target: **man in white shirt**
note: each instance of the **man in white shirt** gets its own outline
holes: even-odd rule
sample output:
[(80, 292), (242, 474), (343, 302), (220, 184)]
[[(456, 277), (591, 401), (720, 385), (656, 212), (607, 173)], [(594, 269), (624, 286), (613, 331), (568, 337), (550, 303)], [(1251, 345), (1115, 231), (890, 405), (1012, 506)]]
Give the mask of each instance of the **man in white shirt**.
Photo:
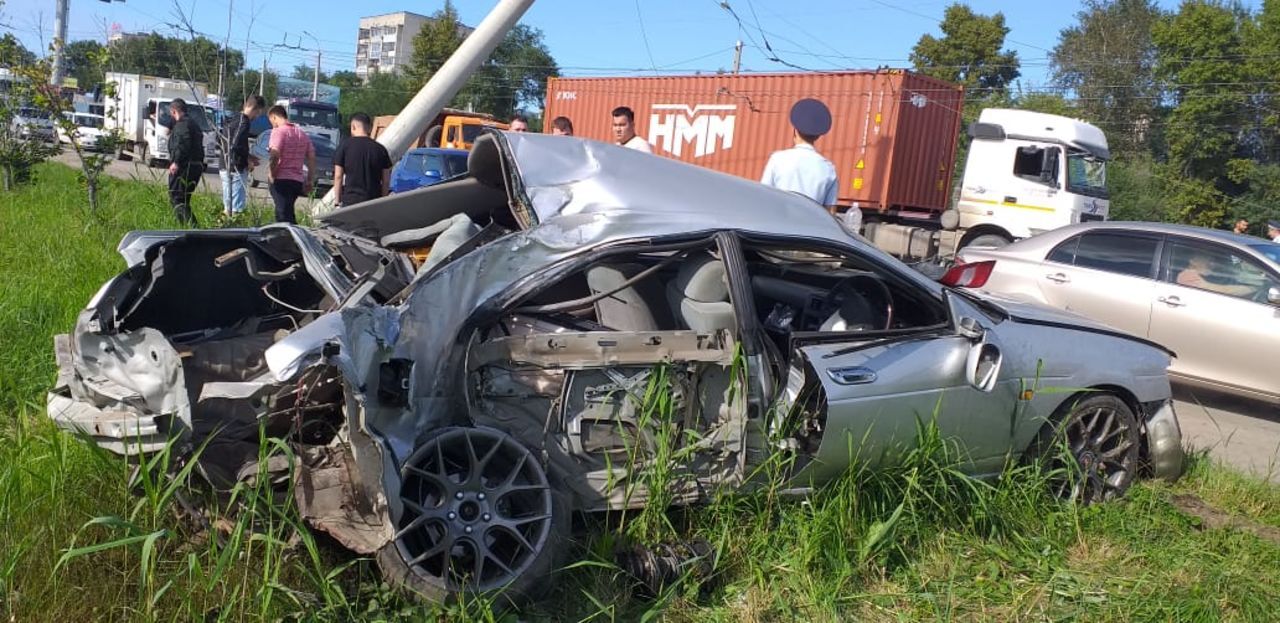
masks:
[(652, 153), (651, 146), (647, 141), (636, 134), (634, 122), (634, 111), (630, 108), (623, 105), (612, 110), (612, 129), (617, 144), (628, 148), (647, 153)]
[(832, 123), (830, 111), (823, 103), (815, 99), (802, 99), (793, 106), (790, 112), (794, 144), (792, 148), (775, 152), (770, 156), (761, 179), (761, 183), (807, 196), (827, 208), (833, 215), (836, 211), (838, 181), (834, 165), (817, 151), (814, 145), (819, 138), (830, 131)]

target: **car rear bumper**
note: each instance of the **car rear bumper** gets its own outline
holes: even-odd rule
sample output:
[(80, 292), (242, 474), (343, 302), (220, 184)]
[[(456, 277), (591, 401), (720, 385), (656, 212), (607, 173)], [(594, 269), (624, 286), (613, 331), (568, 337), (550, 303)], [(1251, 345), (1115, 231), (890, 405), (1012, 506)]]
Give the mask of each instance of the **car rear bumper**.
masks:
[(1172, 399), (1164, 402), (1144, 423), (1145, 450), (1147, 461), (1152, 477), (1168, 480), (1176, 480), (1182, 473), (1185, 458), (1180, 428), (1173, 405)]

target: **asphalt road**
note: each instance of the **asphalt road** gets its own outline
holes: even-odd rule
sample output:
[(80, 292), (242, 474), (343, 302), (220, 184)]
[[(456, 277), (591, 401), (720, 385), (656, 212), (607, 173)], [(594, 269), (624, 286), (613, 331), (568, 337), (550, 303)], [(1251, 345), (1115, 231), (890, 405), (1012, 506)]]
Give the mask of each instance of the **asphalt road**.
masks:
[[(167, 184), (167, 167), (148, 167), (144, 164), (136, 161), (112, 160), (104, 171), (112, 177)], [(220, 196), (222, 192), (220, 178), (216, 168), (212, 168), (202, 176), (203, 182), (196, 192), (208, 192)], [(265, 184), (258, 188), (249, 187), (249, 198), (251, 202), (265, 205), (269, 208), (272, 202)], [(80, 166), (75, 154), (71, 149), (67, 148), (51, 160), (76, 168)], [(301, 197), (296, 204), (299, 214), (308, 213), (310, 209), (310, 200)], [(322, 186), (321, 191), (328, 189)]]
[(1204, 390), (1175, 387), (1175, 406), (1185, 442), (1196, 449), (1207, 450), (1211, 456), (1250, 474), (1280, 483), (1280, 406), (1238, 398)]
[[(1248, 473), (1280, 482), (1280, 407), (1223, 395), (1208, 391), (1180, 388), (1175, 389), (1176, 409), (1186, 443), (1196, 449), (1207, 450), (1210, 455)], [(108, 165), (107, 173), (114, 177), (166, 183), (167, 171), (162, 168), (149, 168), (140, 163), (115, 160)], [(202, 189), (217, 194), (221, 193), (220, 179), (216, 171), (205, 174)], [(250, 189), (251, 199), (269, 205), (270, 199), (266, 188)], [(78, 166), (74, 153), (68, 149), (53, 159), (71, 166)], [(297, 204), (300, 211), (308, 209), (305, 198)]]

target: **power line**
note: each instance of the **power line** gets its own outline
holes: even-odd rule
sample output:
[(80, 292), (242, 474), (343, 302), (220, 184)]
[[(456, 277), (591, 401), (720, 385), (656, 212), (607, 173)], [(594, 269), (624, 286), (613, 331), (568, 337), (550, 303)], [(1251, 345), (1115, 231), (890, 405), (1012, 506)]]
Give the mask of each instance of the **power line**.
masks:
[(635, 7), (639, 28), (647, 55), (654, 72), (657, 73), (658, 69), (654, 60), (645, 28), (643, 17), (641, 11), (639, 0), (635, 0)]
[(796, 69), (804, 71), (812, 71), (812, 70), (779, 58), (773, 51), (762, 28), (760, 28), (757, 19), (757, 29), (760, 33), (763, 43), (763, 48), (750, 33), (743, 23), (743, 21), (727, 0), (721, 0), (717, 5), (728, 13), (737, 23), (740, 32), (745, 34), (757, 50), (767, 51), (766, 60), (774, 62)]

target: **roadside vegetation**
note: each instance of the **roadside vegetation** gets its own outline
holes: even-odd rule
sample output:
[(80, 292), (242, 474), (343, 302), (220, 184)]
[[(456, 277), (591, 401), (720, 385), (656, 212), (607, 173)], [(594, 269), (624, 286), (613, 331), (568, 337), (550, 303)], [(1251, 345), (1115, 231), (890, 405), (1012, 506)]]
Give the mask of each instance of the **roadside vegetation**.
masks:
[[(521, 620), (682, 621), (875, 620), (1268, 620), (1280, 601), (1280, 488), (1244, 477), (1198, 456), (1178, 484), (1140, 482), (1123, 501), (1084, 508), (1047, 498), (1042, 475), (1028, 466), (1015, 468), (989, 484), (958, 474), (954, 452), (926, 428), (919, 447), (901, 467), (853, 471), (804, 500), (784, 498), (772, 487), (750, 494), (727, 492), (706, 506), (668, 514), (650, 509), (627, 517), (590, 517), (579, 520), (572, 560), (546, 599), (518, 614)], [(345, 554), (320, 534), (312, 535), (267, 484), (246, 485), (216, 502), (186, 491), (187, 473), (165, 453), (140, 468), (55, 429), (44, 414), (44, 392), (54, 377), (52, 334), (70, 330), (80, 309), (103, 281), (123, 267), (114, 246), (129, 229), (175, 227), (162, 186), (110, 179), (99, 210), (88, 212), (73, 168), (43, 163), (28, 186), (0, 196), (0, 345), (0, 582), (0, 621), (56, 620), (205, 621), (290, 620), (323, 621), (516, 620), (483, 595), (442, 609), (405, 599), (384, 586), (372, 561)], [(654, 595), (645, 595), (614, 562), (614, 551), (635, 542), (681, 542), (698, 536), (718, 552), (712, 573), (691, 572)], [(198, 194), (194, 207), (204, 223), (216, 222), (217, 197)], [(184, 509), (212, 502), (213, 510), (195, 519)], [(265, 453), (287, 452), (268, 442)]]

